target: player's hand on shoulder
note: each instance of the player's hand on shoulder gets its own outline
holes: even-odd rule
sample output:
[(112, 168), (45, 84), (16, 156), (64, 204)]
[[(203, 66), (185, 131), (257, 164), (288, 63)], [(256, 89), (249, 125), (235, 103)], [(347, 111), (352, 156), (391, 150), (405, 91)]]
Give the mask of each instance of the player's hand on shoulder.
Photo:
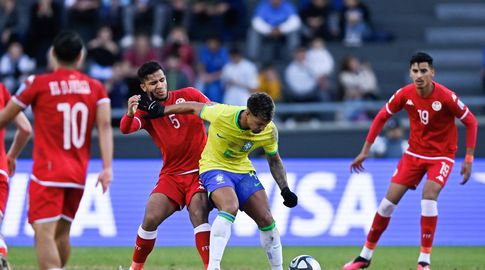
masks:
[(145, 94), (142, 94), (138, 104), (138, 108), (148, 113), (142, 117), (146, 119), (150, 119), (162, 117), (164, 116), (164, 112), (165, 108), (164, 106), (160, 104), (160, 102), (156, 100), (151, 98), (148, 94), (144, 93)]
[(98, 180), (96, 184), (96, 186), (100, 183), (104, 194), (108, 189), (112, 181), (113, 174), (112, 169), (110, 166), (109, 168), (105, 168), (99, 173)]
[(462, 176), (463, 174), (463, 178), (460, 184), (463, 185), (467, 183), (471, 175), (472, 167), (472, 163), (470, 162), (464, 162), (462, 163), (462, 167), (460, 173)]
[(353, 160), (353, 161), (350, 166), (350, 170), (351, 174), (353, 172), (360, 173), (360, 172), (364, 171), (363, 162), (367, 157), (368, 155), (361, 153)]
[(286, 187), (281, 190), (281, 194), (284, 200), (283, 204), (288, 207), (291, 208), (295, 207), (298, 203), (298, 196), (294, 193), (287, 187)]
[(127, 114), (129, 117), (133, 117), (135, 113), (138, 108), (140, 99), (141, 99), (141, 95), (134, 95), (128, 99), (128, 110)]

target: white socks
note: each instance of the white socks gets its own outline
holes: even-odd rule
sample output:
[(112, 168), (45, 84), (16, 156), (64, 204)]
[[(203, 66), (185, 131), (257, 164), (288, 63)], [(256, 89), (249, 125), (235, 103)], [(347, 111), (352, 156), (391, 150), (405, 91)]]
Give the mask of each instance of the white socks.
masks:
[(373, 253), (374, 250), (370, 249), (365, 246), (364, 246), (360, 254), (360, 257), (365, 258), (367, 260), (371, 260)]
[(283, 270), (282, 263), (283, 265), (282, 251), (282, 247), (279, 233), (276, 227), (274, 221), (270, 226), (260, 229), (260, 241), (261, 245), (265, 250), (272, 270)]
[(231, 214), (220, 210), (212, 225), (210, 236), (210, 246), (209, 255), (210, 259), (209, 261), (208, 270), (220, 270), (220, 265), (225, 248), (231, 235), (231, 227), (236, 217)]

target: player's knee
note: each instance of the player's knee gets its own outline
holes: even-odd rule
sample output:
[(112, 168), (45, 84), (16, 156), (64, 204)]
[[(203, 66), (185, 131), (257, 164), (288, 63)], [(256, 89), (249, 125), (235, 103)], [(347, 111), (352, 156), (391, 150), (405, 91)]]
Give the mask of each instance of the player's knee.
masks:
[(219, 210), (222, 211), (227, 212), (235, 216), (236, 216), (239, 209), (239, 205), (237, 201), (233, 201), (235, 202), (228, 202), (221, 206)]
[(189, 210), (189, 214), (190, 218), (194, 224), (200, 224), (207, 223), (208, 221), (208, 209), (202, 208), (197, 208), (195, 209), (191, 209)]
[(432, 200), (436, 201), (439, 193), (434, 190), (423, 190), (422, 199), (425, 200)]
[(157, 229), (159, 225), (162, 221), (160, 217), (158, 215), (151, 213), (146, 213), (143, 222), (143, 228), (148, 231), (152, 231)]
[(378, 212), (381, 216), (386, 217), (390, 217), (393, 213), (397, 205), (388, 200), (389, 199), (384, 198), (381, 202), (378, 208)]
[(264, 214), (257, 217), (255, 217), (255, 222), (258, 226), (260, 228), (266, 227), (271, 225), (272, 224), (274, 220), (270, 212), (268, 211), (264, 213)]

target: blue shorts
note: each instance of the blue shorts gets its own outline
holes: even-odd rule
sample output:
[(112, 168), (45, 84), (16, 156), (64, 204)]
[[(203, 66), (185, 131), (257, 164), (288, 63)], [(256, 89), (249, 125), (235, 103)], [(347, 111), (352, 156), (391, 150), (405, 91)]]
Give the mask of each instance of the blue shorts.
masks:
[(214, 191), (222, 187), (231, 187), (234, 189), (239, 201), (239, 209), (241, 209), (252, 194), (260, 190), (264, 190), (263, 186), (257, 177), (256, 173), (252, 172), (243, 174), (230, 172), (221, 170), (211, 170), (201, 174), (200, 177), (202, 183), (209, 193), (209, 196)]

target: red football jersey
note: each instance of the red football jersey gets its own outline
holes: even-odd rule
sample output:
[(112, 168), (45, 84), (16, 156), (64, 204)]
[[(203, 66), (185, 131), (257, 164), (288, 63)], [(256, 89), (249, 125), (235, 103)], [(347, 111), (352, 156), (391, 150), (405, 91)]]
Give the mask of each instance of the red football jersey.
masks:
[[(204, 122), (197, 115), (183, 114), (173, 114), (159, 118), (147, 120), (141, 117), (147, 113), (138, 109), (135, 114), (135, 120), (140, 121), (140, 127), (146, 130), (160, 149), (163, 156), (163, 167), (160, 173), (163, 173), (175, 175), (198, 171), (200, 157), (206, 143), (207, 138), (204, 126)], [(209, 102), (208, 98), (196, 89), (191, 87), (173, 91), (169, 91), (167, 100), (161, 103), (164, 105), (168, 105), (191, 101), (205, 103)]]
[[(7, 177), (8, 177), (8, 163), (6, 158), (5, 139), (5, 132), (6, 134), (5, 128), (0, 130), (0, 174), (2, 174)], [(4, 85), (0, 83), (0, 110), (4, 108), (10, 99), (10, 94)]]
[(78, 71), (61, 68), (52, 73), (29, 77), (12, 100), (25, 109), (30, 104), (34, 115), (34, 139), (32, 180), (36, 181), (45, 186), (72, 187), (83, 188), (85, 181), (90, 150), (92, 129), (95, 123), (97, 106), (110, 101), (101, 83)]
[(428, 97), (422, 97), (418, 95), (414, 84), (410, 84), (400, 89), (391, 97), (386, 105), (386, 109), (389, 114), (393, 114), (404, 108), (407, 112), (409, 116), (410, 127), (409, 146), (407, 153), (415, 156), (436, 157), (445, 156), (453, 159), (457, 148), (457, 129), (455, 123), (455, 117), (462, 119), (470, 112), (467, 106), (459, 99), (455, 93), (444, 86), (433, 81), (435, 86), (433, 91)]

